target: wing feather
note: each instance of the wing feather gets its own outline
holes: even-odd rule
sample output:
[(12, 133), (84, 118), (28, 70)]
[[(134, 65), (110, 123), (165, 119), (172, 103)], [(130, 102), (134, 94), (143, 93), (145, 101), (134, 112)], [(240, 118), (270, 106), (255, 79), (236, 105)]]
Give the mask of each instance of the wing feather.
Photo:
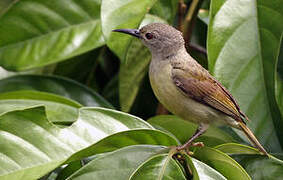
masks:
[[(172, 72), (172, 77), (173, 81), (178, 88), (184, 93), (191, 98), (201, 103), (209, 106), (224, 113), (238, 121), (242, 121), (241, 115), (242, 116), (246, 117), (240, 110), (238, 105), (230, 93), (215, 79), (203, 68), (198, 64), (193, 64), (192, 68), (187, 68), (173, 67)], [(196, 70), (197, 67), (197, 72)]]

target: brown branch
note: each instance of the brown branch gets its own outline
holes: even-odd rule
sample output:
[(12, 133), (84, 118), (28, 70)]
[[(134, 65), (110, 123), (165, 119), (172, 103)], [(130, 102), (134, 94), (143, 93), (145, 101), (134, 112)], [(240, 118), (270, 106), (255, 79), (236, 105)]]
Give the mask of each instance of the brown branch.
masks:
[(207, 56), (207, 50), (201, 46), (200, 46), (196, 44), (188, 43), (189, 50), (190, 49), (196, 51), (206, 56)]
[(184, 31), (183, 33), (185, 41), (188, 44), (191, 38), (192, 33), (196, 19), (198, 12), (200, 8), (201, 4), (203, 0), (192, 0), (192, 1), (187, 14), (186, 15), (184, 23)]
[(184, 30), (184, 16), (186, 8), (186, 3), (185, 5), (184, 0), (179, 0), (178, 5), (178, 31), (179, 29), (182, 33)]

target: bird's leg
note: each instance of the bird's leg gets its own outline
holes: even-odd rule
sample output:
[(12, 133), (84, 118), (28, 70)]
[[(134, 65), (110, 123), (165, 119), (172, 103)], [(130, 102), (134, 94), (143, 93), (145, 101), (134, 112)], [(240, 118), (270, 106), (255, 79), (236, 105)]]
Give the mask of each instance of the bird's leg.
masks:
[(192, 146), (203, 146), (203, 143), (199, 142), (196, 143), (192, 143), (193, 141), (194, 140), (204, 133), (207, 130), (209, 126), (208, 124), (200, 124), (196, 131), (193, 135), (185, 144), (179, 146), (178, 145), (176, 149), (179, 151), (182, 150), (187, 149), (187, 151), (189, 147)]

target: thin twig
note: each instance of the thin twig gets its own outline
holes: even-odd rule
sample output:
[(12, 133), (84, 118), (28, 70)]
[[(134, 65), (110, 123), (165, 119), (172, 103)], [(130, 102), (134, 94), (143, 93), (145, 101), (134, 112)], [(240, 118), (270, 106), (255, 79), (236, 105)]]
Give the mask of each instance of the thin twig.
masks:
[(186, 8), (186, 3), (185, 5), (184, 0), (179, 0), (178, 5), (178, 31), (179, 29), (182, 33), (184, 30), (184, 16)]
[(196, 44), (188, 43), (189, 50), (190, 49), (191, 49), (200, 53), (206, 56), (207, 56), (207, 52), (206, 49), (201, 46), (200, 46)]
[(198, 11), (202, 2), (202, 0), (192, 0), (192, 1), (187, 14), (186, 15), (184, 23), (184, 31), (183, 31), (185, 42), (188, 43), (190, 41), (192, 32), (194, 27), (195, 22)]

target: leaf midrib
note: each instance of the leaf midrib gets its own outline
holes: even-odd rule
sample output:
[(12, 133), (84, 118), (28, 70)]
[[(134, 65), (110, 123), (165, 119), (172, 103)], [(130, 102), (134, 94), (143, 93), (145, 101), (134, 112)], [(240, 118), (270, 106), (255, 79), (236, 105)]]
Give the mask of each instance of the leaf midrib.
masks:
[(99, 24), (100, 20), (101, 19), (92, 19), (92, 20), (77, 24), (75, 24), (68, 26), (65, 27), (54, 31), (49, 32), (45, 34), (39, 35), (41, 36), (37, 36), (21, 41), (19, 41), (15, 43), (10, 43), (4, 46), (0, 47), (0, 52), (8, 48), (20, 46), (22, 44), (31, 42), (41, 38), (43, 38), (50, 35), (57, 33), (59, 33), (66, 30), (71, 29), (78, 26), (89, 24), (94, 24), (98, 22)]

